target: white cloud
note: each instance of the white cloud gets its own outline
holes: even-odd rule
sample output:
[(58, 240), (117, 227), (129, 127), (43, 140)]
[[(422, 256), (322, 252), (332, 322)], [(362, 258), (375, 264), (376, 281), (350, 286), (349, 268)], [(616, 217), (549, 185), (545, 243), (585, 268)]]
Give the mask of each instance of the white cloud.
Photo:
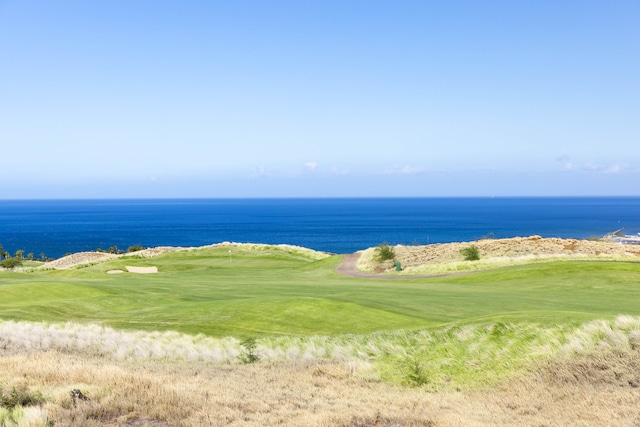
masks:
[(605, 171), (605, 173), (614, 174), (616, 174), (622, 172), (631, 168), (632, 167), (628, 164), (624, 163), (616, 163), (616, 164), (609, 166)]
[(383, 174), (396, 175), (409, 175), (422, 174), (426, 172), (426, 170), (421, 168), (417, 168), (407, 165), (402, 166), (396, 165), (394, 168), (388, 169)]
[(590, 161), (589, 161), (585, 163), (584, 163), (581, 168), (584, 171), (599, 171), (603, 170), (603, 166), (597, 165)]
[(616, 174), (632, 169), (632, 165), (625, 163), (617, 163), (609, 165), (602, 165), (594, 163), (590, 161), (583, 164), (584, 165), (580, 168), (584, 171), (591, 172), (599, 172), (607, 174)]
[(349, 174), (349, 171), (347, 170), (340, 169), (336, 167), (332, 167), (330, 170), (330, 174), (333, 175), (343, 176)]
[(557, 161), (563, 164), (564, 169), (569, 170), (574, 170), (575, 167), (571, 160), (570, 156), (569, 156), (565, 154), (558, 156), (556, 159)]
[(306, 171), (315, 172), (318, 168), (318, 164), (315, 162), (308, 162), (304, 164)]
[(616, 163), (608, 165), (595, 163), (591, 161), (584, 162), (583, 164), (578, 167), (572, 162), (570, 156), (565, 154), (557, 157), (556, 160), (562, 163), (564, 170), (576, 170), (586, 172), (598, 172), (608, 174), (616, 174), (633, 169), (632, 165), (625, 163)]

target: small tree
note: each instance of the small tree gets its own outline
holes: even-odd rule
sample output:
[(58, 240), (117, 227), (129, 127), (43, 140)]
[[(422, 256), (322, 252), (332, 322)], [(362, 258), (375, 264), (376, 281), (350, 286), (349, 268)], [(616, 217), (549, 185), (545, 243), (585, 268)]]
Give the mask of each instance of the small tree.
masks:
[(374, 257), (377, 262), (381, 263), (388, 260), (395, 260), (395, 253), (394, 248), (389, 245), (389, 244), (385, 242), (378, 246), (375, 250), (375, 257)]
[(260, 358), (256, 351), (257, 345), (256, 338), (250, 337), (241, 342), (240, 345), (245, 349), (239, 356), (242, 363), (249, 364), (257, 362)]
[(128, 247), (127, 252), (132, 253), (130, 252), (135, 252), (143, 250), (145, 248), (141, 245), (134, 245)]
[(24, 261), (24, 253), (25, 251), (21, 249), (16, 251), (14, 257), (22, 261), (23, 259)]
[(0, 267), (10, 270), (12, 270), (16, 267), (22, 265), (22, 260), (21, 260), (17, 258), (7, 258), (1, 261), (0, 262)]
[(480, 258), (479, 250), (478, 249), (475, 245), (471, 245), (460, 250), (460, 252), (463, 256), (466, 261), (472, 261), (479, 260)]

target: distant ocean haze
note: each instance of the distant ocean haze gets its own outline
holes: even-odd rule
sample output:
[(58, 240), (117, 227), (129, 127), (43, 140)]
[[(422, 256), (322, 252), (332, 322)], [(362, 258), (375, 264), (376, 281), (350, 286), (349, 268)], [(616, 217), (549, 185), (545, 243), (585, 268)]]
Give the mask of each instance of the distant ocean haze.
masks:
[(8, 252), (13, 253), (19, 249), (56, 258), (68, 253), (105, 249), (114, 246), (124, 250), (133, 245), (151, 246), (200, 246), (227, 241), (275, 244), (286, 243), (334, 253), (350, 253), (383, 243), (413, 245), (475, 240), (488, 237), (499, 238), (535, 235), (546, 237), (583, 238), (603, 235), (621, 228), (631, 229), (640, 228), (640, 197), (583, 197), (555, 198), (351, 198), (295, 199), (165, 199), (83, 200), (0, 200), (0, 242)]

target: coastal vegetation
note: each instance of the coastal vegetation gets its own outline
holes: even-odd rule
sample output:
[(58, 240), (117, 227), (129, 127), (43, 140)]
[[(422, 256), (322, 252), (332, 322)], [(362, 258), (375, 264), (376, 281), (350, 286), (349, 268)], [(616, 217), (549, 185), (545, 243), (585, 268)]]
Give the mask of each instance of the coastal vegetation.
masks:
[[(62, 270), (28, 268), (0, 273), (0, 358), (5, 369), (0, 374), (0, 392), (7, 403), (15, 393), (34, 397), (34, 402), (0, 406), (0, 425), (128, 425), (257, 425), (290, 423), (301, 425), (408, 425), (455, 424), (452, 408), (463, 402), (469, 409), (463, 424), (484, 424), (472, 408), (493, 408), (486, 424), (536, 424), (589, 419), (588, 423), (607, 424), (605, 405), (623, 407), (630, 418), (640, 416), (635, 404), (640, 378), (631, 367), (640, 362), (640, 288), (634, 286), (640, 264), (578, 260), (529, 264), (459, 276), (425, 279), (381, 280), (340, 276), (334, 271), (342, 258), (295, 247), (260, 245), (222, 245), (202, 248), (168, 251), (149, 259), (143, 251), (105, 258)], [(587, 409), (578, 403), (588, 395), (606, 402)], [(548, 412), (569, 390), (577, 401), (562, 401), (563, 410)], [(155, 274), (125, 273), (152, 266), (158, 268)], [(83, 391), (86, 401), (69, 394), (71, 389)], [(615, 384), (617, 392), (605, 394)]]
[(387, 261), (395, 261), (395, 251), (392, 246), (385, 242), (376, 247), (375, 252), (375, 259), (380, 263)]
[(19, 258), (13, 258), (9, 257), (4, 259), (0, 262), (0, 267), (5, 269), (12, 270), (17, 267), (22, 265), (23, 264), (23, 260)]
[(477, 246), (473, 245), (470, 245), (460, 250), (460, 252), (463, 256), (466, 262), (467, 261), (476, 261), (480, 259), (480, 255)]

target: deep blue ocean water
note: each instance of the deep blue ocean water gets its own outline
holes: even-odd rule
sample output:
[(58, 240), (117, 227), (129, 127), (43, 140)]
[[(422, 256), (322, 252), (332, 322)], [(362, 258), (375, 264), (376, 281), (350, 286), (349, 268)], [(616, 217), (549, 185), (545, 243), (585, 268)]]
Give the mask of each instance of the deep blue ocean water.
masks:
[(581, 238), (600, 236), (620, 228), (640, 228), (640, 197), (567, 198), (366, 198), (306, 199), (216, 199), (98, 200), (0, 200), (0, 242), (8, 252), (13, 253), (19, 249), (56, 258), (66, 253), (108, 248), (114, 245), (125, 250), (131, 245), (156, 246), (199, 246), (226, 241), (278, 244), (286, 243), (334, 253), (349, 253), (385, 242), (392, 244), (420, 244), (475, 240), (487, 236), (498, 238), (535, 235), (546, 237)]

